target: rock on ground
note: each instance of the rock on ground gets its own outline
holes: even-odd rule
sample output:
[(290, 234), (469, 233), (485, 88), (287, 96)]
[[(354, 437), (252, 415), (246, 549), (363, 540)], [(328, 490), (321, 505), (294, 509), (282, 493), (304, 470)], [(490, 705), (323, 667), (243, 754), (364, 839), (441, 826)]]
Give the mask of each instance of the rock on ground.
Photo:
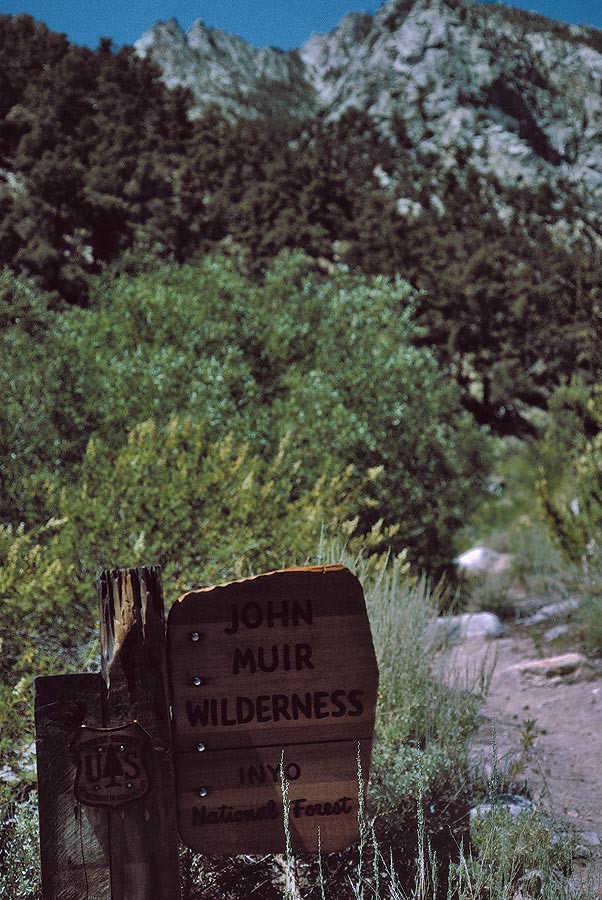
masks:
[(485, 816), (493, 810), (491, 809), (501, 808), (505, 809), (511, 816), (516, 817), (524, 813), (532, 812), (535, 808), (535, 804), (527, 798), (523, 796), (510, 794), (501, 794), (494, 797), (493, 802), (485, 802), (470, 810), (470, 819), (472, 822), (475, 818)]
[(531, 615), (525, 621), (525, 625), (536, 625), (557, 618), (564, 618), (579, 607), (579, 601), (574, 598), (569, 598), (565, 600), (544, 605)]
[(437, 636), (445, 640), (462, 640), (475, 637), (498, 638), (508, 633), (506, 628), (496, 614), (486, 612), (479, 613), (466, 613), (461, 615), (440, 617), (436, 619), (435, 628)]
[(565, 678), (569, 676), (575, 676), (586, 672), (592, 668), (588, 660), (583, 654), (573, 652), (547, 658), (523, 661), (512, 667), (522, 675), (550, 678)]
[(561, 624), (546, 630), (543, 635), (543, 641), (546, 643), (551, 643), (562, 638), (565, 638), (569, 636), (571, 632), (570, 626), (566, 624)]
[(485, 546), (477, 546), (467, 551), (456, 558), (455, 562), (460, 572), (467, 575), (497, 575), (502, 574), (510, 570), (512, 562), (512, 558), (510, 554), (503, 554)]

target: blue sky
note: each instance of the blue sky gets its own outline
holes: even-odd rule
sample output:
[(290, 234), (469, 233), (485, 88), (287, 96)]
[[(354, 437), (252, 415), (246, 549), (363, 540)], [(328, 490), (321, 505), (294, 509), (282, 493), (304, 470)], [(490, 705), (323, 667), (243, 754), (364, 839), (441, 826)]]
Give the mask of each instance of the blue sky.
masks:
[[(128, 0), (70, 0), (0, 0), (0, 12), (14, 14), (25, 12), (45, 22), (54, 30), (65, 32), (72, 41), (96, 47), (101, 36), (111, 37), (116, 44), (132, 43), (156, 21), (175, 17), (185, 29), (199, 17), (209, 25), (239, 34), (257, 46), (278, 46), (284, 49), (300, 46), (313, 31), (323, 32), (333, 29), (344, 14), (352, 10), (366, 10), (373, 13), (381, 4), (379, 0), (287, 0)], [(512, 5), (537, 11), (545, 15), (571, 23), (583, 23), (602, 28), (602, 0), (512, 0)]]

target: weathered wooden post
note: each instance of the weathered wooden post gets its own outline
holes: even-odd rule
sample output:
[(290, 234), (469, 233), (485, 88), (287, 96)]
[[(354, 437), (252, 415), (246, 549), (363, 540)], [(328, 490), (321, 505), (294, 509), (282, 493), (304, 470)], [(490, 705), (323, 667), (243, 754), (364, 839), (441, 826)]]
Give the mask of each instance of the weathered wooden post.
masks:
[(101, 680), (99, 675), (87, 674), (41, 677), (35, 679), (35, 708), (42, 886), (44, 900), (106, 900), (110, 897), (109, 836), (106, 810), (79, 804), (74, 795), (75, 764), (70, 748), (74, 736), (83, 724), (102, 726), (101, 695)]
[(167, 674), (165, 623), (159, 568), (148, 568), (103, 571), (98, 583), (101, 629), (102, 676), (76, 675), (36, 679), (36, 713), (43, 896), (47, 900), (180, 900), (178, 849)]
[(149, 790), (142, 800), (108, 811), (110, 839), (111, 900), (179, 900), (180, 894), (177, 827), (173, 768), (171, 754), (171, 731), (167, 674), (166, 629), (159, 567), (103, 571), (98, 583), (100, 618), (102, 673), (105, 688), (102, 697), (103, 723), (105, 727), (118, 727), (135, 719), (150, 736), (150, 747), (147, 756)]

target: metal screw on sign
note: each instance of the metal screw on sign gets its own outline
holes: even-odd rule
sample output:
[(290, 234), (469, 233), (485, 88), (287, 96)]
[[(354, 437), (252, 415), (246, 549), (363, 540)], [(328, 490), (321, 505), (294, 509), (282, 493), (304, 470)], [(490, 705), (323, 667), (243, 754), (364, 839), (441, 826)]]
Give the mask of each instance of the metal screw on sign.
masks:
[(201, 788), (200, 788), (198, 793), (201, 798), (205, 798), (207, 796), (208, 792), (207, 788), (203, 787)]
[(197, 745), (197, 748), (198, 752), (203, 752), (206, 750), (206, 746), (203, 742), (199, 742)]
[(196, 642), (200, 641), (200, 636), (199, 632), (196, 632), (196, 631), (191, 633), (190, 637), (191, 641)]
[(198, 686), (200, 686), (202, 683), (202, 679), (198, 676), (194, 676), (193, 680), (192, 678), (193, 684), (193, 685)]

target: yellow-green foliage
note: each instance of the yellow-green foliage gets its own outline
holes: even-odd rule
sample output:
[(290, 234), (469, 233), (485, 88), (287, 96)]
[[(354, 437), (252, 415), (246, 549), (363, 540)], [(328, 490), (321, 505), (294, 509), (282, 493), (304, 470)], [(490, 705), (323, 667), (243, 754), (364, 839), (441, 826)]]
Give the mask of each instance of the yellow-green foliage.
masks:
[(318, 543), (321, 532), (327, 535), (348, 518), (352, 506), (348, 472), (327, 469), (309, 491), (296, 491), (295, 471), (303, 464), (301, 459), (292, 462), (286, 440), (282, 442), (274, 456), (264, 458), (252, 452), (248, 443), (238, 443), (232, 435), (212, 442), (207, 424), (173, 418), (163, 427), (150, 420), (131, 430), (126, 443), (115, 456), (97, 440), (89, 442), (77, 485), (62, 491), (58, 506), (65, 515), (64, 535), (79, 557), (100, 567), (144, 564), (144, 560), (163, 565), (165, 586), (172, 592), (185, 590), (195, 583), (217, 581), (306, 559)]
[(40, 883), (37, 797), (34, 791), (24, 802), (9, 805), (8, 814), (0, 823), (0, 857), (3, 863), (0, 867), (0, 897), (4, 900), (40, 900), (41, 894)]
[(78, 581), (72, 556), (62, 554), (59, 538), (66, 522), (52, 521), (36, 534), (29, 533), (22, 527), (0, 526), (0, 616), (2, 623), (2, 634), (0, 638), (0, 757), (4, 764), (15, 762), (20, 767), (24, 741), (32, 739), (31, 708), (33, 675), (57, 674), (79, 661), (84, 664), (85, 646), (90, 637), (92, 623), (89, 604), (83, 602), (86, 593)]

